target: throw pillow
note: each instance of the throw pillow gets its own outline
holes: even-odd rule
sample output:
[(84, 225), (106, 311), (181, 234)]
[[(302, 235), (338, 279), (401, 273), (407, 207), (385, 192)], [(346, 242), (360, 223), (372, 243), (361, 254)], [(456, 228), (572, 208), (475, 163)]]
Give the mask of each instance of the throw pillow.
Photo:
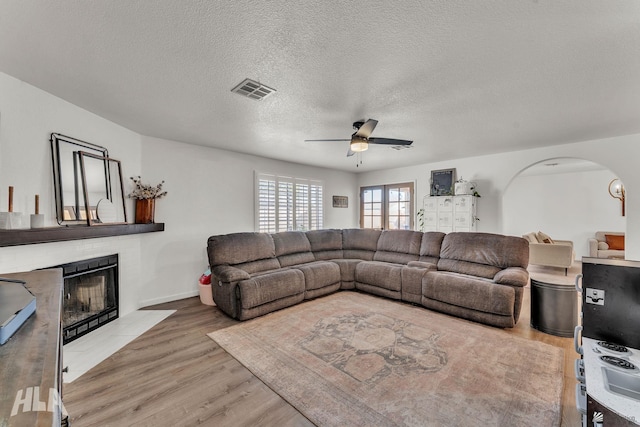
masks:
[(607, 250), (609, 249), (609, 245), (605, 242), (598, 242), (598, 250)]
[(524, 238), (530, 243), (539, 243), (535, 232), (531, 232), (521, 236)]
[(553, 244), (554, 242), (552, 238), (551, 240), (551, 237), (544, 233), (540, 231), (537, 233), (537, 237), (540, 242), (544, 243)]
[(606, 242), (611, 250), (624, 250), (624, 235), (613, 235), (605, 234), (605, 236)]

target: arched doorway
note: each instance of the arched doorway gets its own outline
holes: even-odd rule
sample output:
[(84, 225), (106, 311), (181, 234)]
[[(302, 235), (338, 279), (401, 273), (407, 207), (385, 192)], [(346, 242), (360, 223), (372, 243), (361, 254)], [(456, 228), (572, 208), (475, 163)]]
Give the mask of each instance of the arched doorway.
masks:
[(548, 159), (533, 163), (514, 176), (503, 193), (503, 230), (506, 235), (523, 235), (532, 231), (541, 231), (556, 239), (573, 241), (576, 259), (588, 256), (588, 239), (594, 236), (595, 231), (626, 231), (626, 217), (622, 216), (620, 201), (612, 198), (608, 191), (608, 183), (617, 176), (613, 172), (601, 165), (584, 159), (563, 157)]

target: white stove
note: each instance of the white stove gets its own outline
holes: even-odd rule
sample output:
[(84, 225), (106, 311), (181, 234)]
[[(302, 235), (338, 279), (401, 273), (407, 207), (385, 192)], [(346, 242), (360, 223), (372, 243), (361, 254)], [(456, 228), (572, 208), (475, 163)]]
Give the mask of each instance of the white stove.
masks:
[(617, 357), (624, 358), (629, 358), (632, 353), (628, 348), (622, 345), (607, 342), (603, 341), (599, 341), (594, 344), (594, 351), (598, 352), (599, 351), (605, 354), (609, 354)]

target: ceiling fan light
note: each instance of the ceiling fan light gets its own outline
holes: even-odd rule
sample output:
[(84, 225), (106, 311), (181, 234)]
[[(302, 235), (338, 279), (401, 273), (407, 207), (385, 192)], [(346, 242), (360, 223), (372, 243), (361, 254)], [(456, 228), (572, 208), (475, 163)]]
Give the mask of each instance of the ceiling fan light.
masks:
[(362, 152), (367, 150), (369, 145), (368, 142), (360, 140), (352, 140), (350, 144), (350, 147), (351, 151), (356, 152)]

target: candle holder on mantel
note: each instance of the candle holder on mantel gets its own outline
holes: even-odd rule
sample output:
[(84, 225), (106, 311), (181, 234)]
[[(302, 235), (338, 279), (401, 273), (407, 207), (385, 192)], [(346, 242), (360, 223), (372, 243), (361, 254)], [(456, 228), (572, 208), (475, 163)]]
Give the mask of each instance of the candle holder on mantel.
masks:
[(155, 211), (155, 200), (163, 197), (168, 193), (162, 190), (162, 188), (164, 181), (155, 186), (146, 185), (141, 182), (140, 176), (130, 178), (133, 182), (135, 186), (134, 190), (127, 196), (136, 199), (135, 224), (147, 224), (154, 223)]
[(8, 190), (8, 212), (0, 212), (0, 230), (11, 230), (26, 229), (30, 228), (29, 219), (29, 215), (18, 212), (13, 212), (13, 193), (14, 187), (9, 185)]
[(32, 229), (37, 228), (43, 228), (44, 226), (44, 214), (40, 214), (39, 209), (39, 196), (37, 193), (35, 196), (35, 213), (30, 215), (30, 226)]

